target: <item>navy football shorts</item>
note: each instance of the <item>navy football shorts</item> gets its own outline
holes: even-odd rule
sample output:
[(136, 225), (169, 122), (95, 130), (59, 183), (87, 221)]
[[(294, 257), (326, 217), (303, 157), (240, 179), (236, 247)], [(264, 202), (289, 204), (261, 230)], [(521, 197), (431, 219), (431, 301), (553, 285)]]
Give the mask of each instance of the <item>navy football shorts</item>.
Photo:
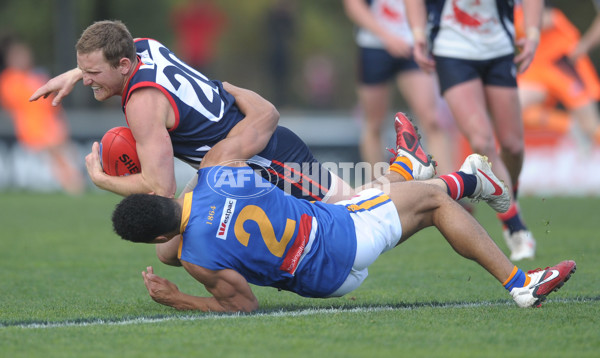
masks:
[(412, 59), (392, 57), (385, 49), (359, 48), (358, 74), (359, 82), (363, 84), (377, 84), (384, 83), (392, 79), (399, 73), (404, 71), (419, 70), (418, 64)]
[(312, 201), (320, 201), (326, 196), (333, 184), (331, 173), (317, 161), (308, 147), (295, 133), (284, 127), (278, 126), (268, 147), (262, 152), (248, 161), (248, 165), (257, 171), (261, 176), (287, 193), (295, 197)]
[(476, 78), (480, 78), (484, 85), (490, 85), (506, 87), (517, 87), (516, 76), (516, 66), (513, 61), (515, 56), (511, 55), (504, 56), (488, 60), (471, 60), (434, 56), (440, 86), (440, 90), (442, 94), (448, 89), (453, 86)]

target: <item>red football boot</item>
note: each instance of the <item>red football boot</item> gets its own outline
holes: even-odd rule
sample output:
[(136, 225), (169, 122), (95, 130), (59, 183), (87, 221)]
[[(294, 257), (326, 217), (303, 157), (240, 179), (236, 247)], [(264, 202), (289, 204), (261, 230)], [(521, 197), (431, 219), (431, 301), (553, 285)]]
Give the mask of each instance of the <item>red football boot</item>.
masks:
[(513, 288), (510, 292), (518, 306), (523, 307), (539, 307), (549, 294), (560, 289), (576, 270), (576, 263), (571, 260), (561, 262), (555, 266), (544, 269), (538, 269), (527, 272), (530, 278), (530, 282), (527, 286), (519, 288)]
[[(426, 180), (434, 177), (436, 173), (436, 162), (432, 160), (432, 157), (425, 152), (420, 142), (420, 136), (417, 131), (417, 127), (413, 125), (412, 121), (402, 112), (398, 112), (395, 116), (395, 121), (394, 125), (397, 137), (396, 144), (396, 152), (391, 152), (396, 156), (405, 156), (410, 160), (413, 167), (412, 174), (415, 180)], [(392, 162), (396, 159), (393, 157)]]

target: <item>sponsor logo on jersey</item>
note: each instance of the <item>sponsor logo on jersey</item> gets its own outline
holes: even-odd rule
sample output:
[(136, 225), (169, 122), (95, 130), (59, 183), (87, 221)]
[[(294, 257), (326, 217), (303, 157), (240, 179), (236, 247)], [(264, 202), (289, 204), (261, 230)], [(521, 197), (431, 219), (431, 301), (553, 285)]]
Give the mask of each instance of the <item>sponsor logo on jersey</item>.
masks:
[[(251, 159), (243, 160), (232, 160), (221, 163), (217, 166), (212, 167), (208, 172), (205, 180), (208, 185), (214, 192), (227, 198), (234, 198), (238, 199), (249, 198), (254, 198), (262, 196), (273, 190), (279, 179), (276, 175), (277, 174), (272, 168), (263, 166), (261, 162)], [(239, 162), (244, 162), (255, 167), (239, 167)], [(264, 179), (259, 175), (265, 172)], [(237, 164), (233, 166), (228, 166), (232, 164)]]
[(137, 54), (140, 55), (140, 60), (142, 64), (139, 69), (154, 69), (155, 65), (155, 64), (150, 55), (147, 49), (144, 51)]
[(216, 237), (220, 239), (225, 240), (228, 232), (235, 209), (236, 203), (236, 199), (226, 198), (218, 228)]

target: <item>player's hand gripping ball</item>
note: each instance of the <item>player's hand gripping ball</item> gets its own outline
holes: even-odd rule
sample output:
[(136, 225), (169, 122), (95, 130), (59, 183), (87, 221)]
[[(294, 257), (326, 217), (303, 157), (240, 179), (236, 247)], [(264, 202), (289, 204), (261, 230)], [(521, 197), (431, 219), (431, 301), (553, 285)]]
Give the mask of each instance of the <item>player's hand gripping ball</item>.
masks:
[(100, 146), (100, 160), (105, 173), (112, 176), (125, 176), (141, 172), (141, 167), (138, 155), (136, 149), (136, 143), (131, 131), (128, 127), (115, 127), (106, 132), (101, 141)]

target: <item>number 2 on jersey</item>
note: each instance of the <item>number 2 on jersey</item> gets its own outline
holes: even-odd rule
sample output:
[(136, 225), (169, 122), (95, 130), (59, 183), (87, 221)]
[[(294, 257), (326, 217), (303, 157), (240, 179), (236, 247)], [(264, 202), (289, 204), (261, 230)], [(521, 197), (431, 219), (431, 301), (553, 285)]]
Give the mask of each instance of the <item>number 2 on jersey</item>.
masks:
[(234, 228), (235, 235), (238, 241), (245, 246), (248, 246), (250, 235), (244, 228), (243, 226), (246, 221), (253, 221), (258, 225), (263, 239), (270, 252), (277, 257), (282, 257), (288, 244), (292, 238), (295, 230), (296, 222), (288, 218), (286, 224), (281, 240), (278, 240), (274, 231), (273, 226), (267, 215), (262, 208), (255, 205), (248, 205), (242, 209), (237, 218)]

